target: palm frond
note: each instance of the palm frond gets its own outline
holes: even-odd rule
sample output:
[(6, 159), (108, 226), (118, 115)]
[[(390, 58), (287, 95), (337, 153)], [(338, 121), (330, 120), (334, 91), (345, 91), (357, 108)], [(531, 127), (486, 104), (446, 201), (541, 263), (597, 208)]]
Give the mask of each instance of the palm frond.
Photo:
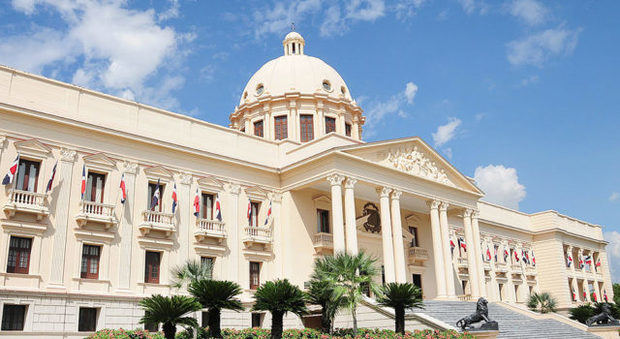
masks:
[(182, 288), (185, 284), (189, 284), (195, 281), (212, 279), (212, 272), (213, 268), (211, 263), (207, 262), (203, 263), (196, 260), (189, 260), (182, 265), (174, 267), (171, 271), (173, 279), (172, 285), (177, 288)]
[(381, 293), (377, 299), (379, 305), (394, 308), (401, 307), (405, 309), (412, 308), (423, 308), (423, 303), (421, 290), (416, 286), (410, 283), (388, 283), (381, 289)]
[(213, 308), (222, 309), (228, 309), (236, 311), (240, 311), (244, 309), (242, 304), (238, 299), (234, 298), (243, 292), (239, 284), (231, 281), (207, 280), (199, 280), (193, 282), (189, 285), (188, 290), (202, 305), (204, 307), (209, 309)]
[(258, 311), (280, 312), (284, 313), (291, 312), (300, 316), (306, 314), (308, 311), (306, 307), (306, 297), (299, 287), (292, 285), (287, 279), (281, 280), (269, 281), (259, 287), (256, 291), (254, 297), (256, 301), (252, 309)]
[(171, 297), (159, 295), (155, 295), (143, 299), (139, 301), (139, 306), (144, 309), (145, 314), (140, 321), (140, 323), (169, 323), (176, 324), (183, 320), (187, 314), (202, 309), (201, 305), (194, 297), (180, 296), (176, 295)]

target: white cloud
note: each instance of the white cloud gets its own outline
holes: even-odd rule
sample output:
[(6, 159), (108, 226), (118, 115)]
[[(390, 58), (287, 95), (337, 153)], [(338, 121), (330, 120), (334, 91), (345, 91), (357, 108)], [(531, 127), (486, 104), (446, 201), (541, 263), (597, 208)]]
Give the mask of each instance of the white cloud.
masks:
[(521, 80), (521, 86), (524, 87), (530, 84), (532, 84), (538, 82), (539, 78), (539, 76), (537, 75), (531, 75)]
[(515, 209), (519, 209), (519, 203), (525, 198), (526, 194), (525, 186), (519, 183), (517, 172), (515, 168), (504, 167), (503, 165), (489, 165), (485, 167), (477, 167), (474, 174), (474, 178), (477, 184), (486, 194), (484, 200), (511, 208)]
[(24, 13), (29, 15), (33, 13), (34, 12), (35, 2), (37, 0), (12, 0), (12, 5), (14, 9), (24, 12)]
[(178, 18), (180, 14), (180, 5), (179, 0), (167, 0), (170, 2), (170, 6), (167, 10), (163, 12), (158, 14), (158, 17), (159, 21), (164, 21), (169, 19)]
[(606, 246), (606, 250), (609, 257), (608, 259), (608, 263), (610, 267), (612, 278), (614, 282), (620, 281), (620, 233), (616, 231), (609, 232), (604, 232), (604, 239), (610, 243)]
[(413, 104), (415, 96), (416, 96), (418, 90), (418, 86), (412, 82), (408, 82), (406, 85), (405, 92), (405, 96), (409, 104)]
[(345, 7), (346, 13), (346, 17), (356, 20), (369, 21), (373, 21), (382, 16), (385, 15), (385, 4), (384, 0), (351, 0)]
[(415, 15), (420, 7), (428, 0), (401, 0), (396, 2), (393, 9), (395, 12), (398, 19), (404, 19)]
[(616, 192), (612, 192), (608, 199), (609, 199), (610, 202), (613, 202), (618, 200), (619, 198), (620, 200), (620, 193)]
[[(367, 105), (365, 126), (367, 135), (374, 135), (373, 127), (387, 116), (391, 114), (395, 114), (402, 118), (408, 116), (404, 110), (404, 105), (412, 105), (418, 90), (418, 86), (412, 82), (408, 82), (406, 85), (404, 90), (398, 93), (393, 95), (388, 99), (384, 101), (379, 100), (371, 102)], [(360, 103), (367, 98), (361, 97), (357, 100), (359, 105)]]
[(283, 2), (277, 2), (273, 7), (259, 11), (254, 11), (255, 38), (260, 38), (266, 34), (271, 33), (281, 34), (290, 28), (292, 22), (300, 22), (308, 15), (321, 9), (322, 4), (322, 0), (297, 0), (286, 4)]
[(436, 148), (437, 147), (441, 146), (453, 139), (456, 133), (456, 129), (460, 126), (462, 122), (460, 119), (452, 117), (453, 118), (449, 118), (449, 122), (447, 124), (439, 126), (436, 132), (432, 134), (433, 140)]
[(548, 13), (547, 9), (544, 5), (539, 2), (535, 0), (514, 0), (510, 3), (509, 8), (510, 14), (518, 18), (525, 23), (532, 26), (540, 24), (544, 22)]
[(533, 65), (540, 66), (551, 57), (555, 56), (568, 55), (572, 53), (576, 47), (580, 30), (572, 30), (561, 28), (550, 29), (531, 35), (523, 39), (510, 42), (507, 46), (508, 52), (508, 59), (511, 64), (516, 65)]
[(465, 13), (469, 15), (474, 13), (477, 12), (482, 15), (486, 14), (488, 10), (488, 6), (484, 1), (480, 0), (458, 0), (458, 1), (465, 12)]

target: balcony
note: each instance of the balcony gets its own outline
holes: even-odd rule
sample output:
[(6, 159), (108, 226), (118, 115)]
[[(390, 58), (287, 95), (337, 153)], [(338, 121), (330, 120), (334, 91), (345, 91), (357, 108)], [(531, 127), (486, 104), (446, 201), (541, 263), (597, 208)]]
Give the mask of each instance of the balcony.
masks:
[(424, 248), (418, 247), (410, 247), (408, 253), (408, 262), (410, 265), (419, 266), (424, 266), (424, 262), (429, 259), (429, 257), (428, 250)]
[(153, 231), (157, 231), (165, 233), (166, 237), (168, 237), (175, 232), (174, 214), (159, 212), (155, 211), (147, 210), (143, 212), (143, 222), (139, 225), (139, 229), (144, 237), (148, 234)]
[(258, 244), (269, 245), (272, 243), (272, 231), (270, 227), (262, 227), (246, 226), (244, 229), (244, 236), (243, 241), (246, 245), (246, 246), (254, 244)]
[(213, 239), (220, 243), (224, 240), (227, 236), (224, 223), (218, 220), (204, 219), (201, 218), (196, 220), (196, 229), (194, 232), (194, 236), (199, 243), (205, 239)]
[(9, 201), (4, 206), (4, 211), (8, 219), (13, 217), (17, 211), (36, 215), (37, 220), (41, 220), (45, 216), (49, 215), (49, 210), (47, 206), (47, 194), (11, 189), (9, 191)]
[(457, 258), (457, 267), (462, 268), (468, 268), (468, 262), (466, 258)]
[(496, 268), (496, 272), (504, 272), (502, 273), (508, 272), (508, 264), (506, 263), (497, 263)]
[(527, 276), (535, 276), (537, 273), (535, 267), (526, 267), (525, 272)]
[(522, 271), (522, 267), (520, 263), (512, 263), (511, 266), (512, 271), (517, 271), (521, 272)]
[(85, 225), (90, 222), (104, 224), (106, 229), (108, 229), (113, 226), (117, 225), (118, 221), (114, 214), (114, 205), (107, 204), (89, 201), (81, 201), (80, 206), (80, 212), (75, 218), (77, 222), (79, 227), (83, 227)]
[(330, 233), (318, 232), (320, 233), (315, 234), (312, 243), (317, 253), (329, 252), (334, 250), (334, 236)]

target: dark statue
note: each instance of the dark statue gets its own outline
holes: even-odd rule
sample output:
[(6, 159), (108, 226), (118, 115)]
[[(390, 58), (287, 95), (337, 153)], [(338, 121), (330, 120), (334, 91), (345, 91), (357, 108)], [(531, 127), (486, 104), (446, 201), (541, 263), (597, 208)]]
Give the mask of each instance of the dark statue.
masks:
[(367, 220), (363, 225), (365, 231), (373, 233), (381, 233), (381, 223), (379, 211), (377, 207), (374, 203), (369, 203), (364, 204), (363, 211), (363, 216), (369, 216)]
[(620, 325), (619, 321), (612, 317), (610, 308), (609, 304), (605, 303), (602, 306), (602, 312), (587, 319), (585, 324), (588, 326), (612, 325), (616, 325), (614, 326)]
[[(456, 323), (457, 327), (461, 328), (463, 331), (468, 330), (498, 330), (498, 323), (489, 319), (488, 314), (488, 301), (484, 298), (480, 297), (476, 304), (476, 312), (468, 316), (462, 318)], [(483, 321), (480, 327), (474, 327), (473, 324), (477, 323)]]

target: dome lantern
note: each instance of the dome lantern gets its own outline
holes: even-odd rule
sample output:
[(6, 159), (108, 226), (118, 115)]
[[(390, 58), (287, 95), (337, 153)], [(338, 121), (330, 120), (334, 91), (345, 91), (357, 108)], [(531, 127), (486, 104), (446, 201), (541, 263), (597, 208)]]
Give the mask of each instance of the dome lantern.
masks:
[(298, 55), (303, 55), (304, 53), (305, 40), (298, 32), (293, 31), (286, 35), (283, 41), (284, 53), (285, 56)]

